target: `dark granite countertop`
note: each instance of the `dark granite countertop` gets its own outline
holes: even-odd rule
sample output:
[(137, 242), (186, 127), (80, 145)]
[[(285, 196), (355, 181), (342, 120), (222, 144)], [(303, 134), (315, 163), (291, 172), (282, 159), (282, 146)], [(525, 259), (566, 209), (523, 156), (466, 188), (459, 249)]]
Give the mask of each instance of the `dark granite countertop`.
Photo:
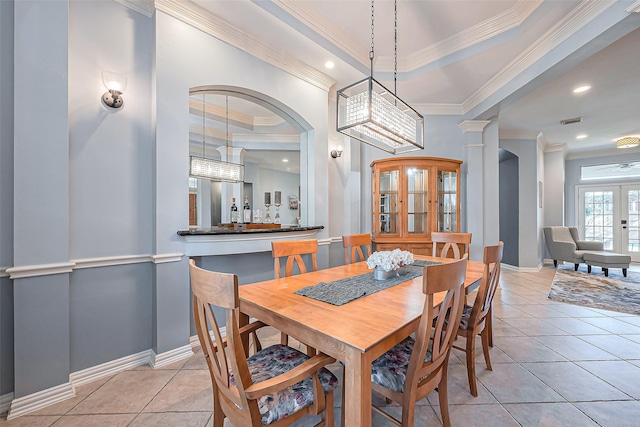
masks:
[(209, 229), (200, 229), (180, 230), (176, 233), (181, 236), (213, 235), (254, 234), (277, 233), (301, 231), (318, 230), (324, 229), (324, 226), (292, 226), (290, 227), (257, 229), (236, 230), (227, 228), (218, 228), (214, 227)]

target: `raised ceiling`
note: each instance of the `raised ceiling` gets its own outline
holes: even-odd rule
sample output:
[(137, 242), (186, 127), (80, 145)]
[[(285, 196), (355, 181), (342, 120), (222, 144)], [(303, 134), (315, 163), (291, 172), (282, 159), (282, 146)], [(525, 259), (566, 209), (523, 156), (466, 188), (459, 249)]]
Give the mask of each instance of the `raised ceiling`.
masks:
[[(398, 28), (397, 95), (423, 114), (456, 114), (468, 119), (499, 117), (501, 138), (538, 138), (549, 145), (565, 145), (570, 153), (602, 153), (612, 148), (612, 139), (629, 134), (640, 134), (640, 106), (632, 97), (640, 92), (640, 80), (637, 76), (640, 65), (640, 1), (514, 0), (485, 1), (473, 0), (400, 0), (398, 4)], [(371, 42), (371, 2), (364, 0), (215, 0), (155, 0), (154, 7), (189, 23), (245, 51), (329, 91), (334, 98), (335, 91), (369, 74), (369, 54)], [(375, 4), (374, 77), (393, 89), (394, 52), (393, 23), (393, 0), (376, 0)], [(571, 92), (573, 87), (585, 82), (593, 89), (577, 98)], [(558, 122), (578, 115), (585, 118), (579, 125), (560, 127)], [(578, 132), (588, 134), (589, 138), (577, 142), (574, 135)], [(324, 67), (329, 59), (336, 64), (332, 70)], [(126, 4), (135, 0), (117, 0)]]

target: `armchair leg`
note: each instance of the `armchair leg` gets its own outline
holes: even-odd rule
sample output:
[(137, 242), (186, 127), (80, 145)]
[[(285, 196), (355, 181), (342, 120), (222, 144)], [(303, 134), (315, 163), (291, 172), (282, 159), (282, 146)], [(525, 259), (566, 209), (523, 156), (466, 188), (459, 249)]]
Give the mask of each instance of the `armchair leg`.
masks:
[(574, 263), (575, 269), (575, 271), (577, 271), (579, 266), (580, 265), (576, 263), (575, 265)]
[(557, 268), (558, 262), (557, 260), (553, 260), (554, 266), (554, 268)]
[(588, 273), (591, 273), (592, 266), (591, 265), (587, 265), (588, 269)]

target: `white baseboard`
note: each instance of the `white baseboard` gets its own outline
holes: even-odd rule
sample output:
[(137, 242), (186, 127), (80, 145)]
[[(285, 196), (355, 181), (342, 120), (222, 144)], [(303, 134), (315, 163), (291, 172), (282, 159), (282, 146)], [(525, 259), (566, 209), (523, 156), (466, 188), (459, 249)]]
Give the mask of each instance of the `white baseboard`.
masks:
[(75, 397), (75, 392), (74, 388), (70, 382), (69, 382), (45, 390), (12, 400), (10, 409), (6, 420), (10, 420), (29, 413), (33, 412), (62, 401)]
[(193, 353), (191, 344), (157, 355), (151, 350), (147, 350), (69, 374), (69, 383), (64, 384), (23, 397), (14, 399), (14, 394), (10, 393), (0, 396), (0, 413), (9, 410), (8, 420), (27, 414), (76, 396), (75, 391), (76, 387), (116, 374), (125, 370), (148, 364), (153, 368), (159, 368), (190, 357)]
[(144, 365), (149, 364), (152, 358), (152, 350), (146, 350), (135, 354), (127, 356), (76, 372), (70, 374), (70, 382), (75, 386), (80, 386), (123, 371), (129, 369)]
[(0, 413), (2, 413), (6, 412), (10, 409), (11, 403), (14, 397), (14, 393), (6, 393), (8, 394), (1, 395), (0, 398)]
[(501, 268), (511, 271), (527, 273), (527, 272), (531, 273), (535, 273), (540, 271), (542, 267), (542, 264), (539, 264), (538, 267), (520, 267), (507, 264), (503, 263), (501, 263)]
[(192, 349), (199, 348), (200, 346), (199, 337), (196, 335), (190, 337), (190, 344), (192, 348)]
[(194, 354), (192, 348), (191, 344), (190, 344), (157, 355), (151, 351), (152, 356), (149, 362), (150, 366), (155, 369), (169, 365), (178, 361), (186, 359), (190, 357)]

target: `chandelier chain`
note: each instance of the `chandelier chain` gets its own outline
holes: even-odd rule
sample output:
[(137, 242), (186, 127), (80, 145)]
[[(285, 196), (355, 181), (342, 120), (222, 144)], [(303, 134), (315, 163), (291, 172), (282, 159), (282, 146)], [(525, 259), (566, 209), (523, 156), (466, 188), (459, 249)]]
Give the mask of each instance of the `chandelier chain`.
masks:
[(206, 158), (205, 153), (205, 140), (206, 136), (205, 117), (206, 112), (205, 105), (205, 94), (203, 94), (202, 103), (203, 118), (202, 123), (202, 133), (203, 143), (202, 141), (203, 150), (202, 148), (203, 154), (203, 158)]
[(370, 61), (371, 75), (372, 77), (373, 75), (373, 70), (374, 48), (374, 0), (372, 0), (371, 3), (371, 48), (369, 56)]
[(226, 105), (225, 109), (226, 125), (226, 146), (225, 161), (228, 157), (228, 153), (229, 137), (229, 107), (228, 96), (225, 96)]
[(397, 55), (398, 46), (397, 23), (397, 0), (394, 0), (394, 94), (398, 95), (397, 94)]

